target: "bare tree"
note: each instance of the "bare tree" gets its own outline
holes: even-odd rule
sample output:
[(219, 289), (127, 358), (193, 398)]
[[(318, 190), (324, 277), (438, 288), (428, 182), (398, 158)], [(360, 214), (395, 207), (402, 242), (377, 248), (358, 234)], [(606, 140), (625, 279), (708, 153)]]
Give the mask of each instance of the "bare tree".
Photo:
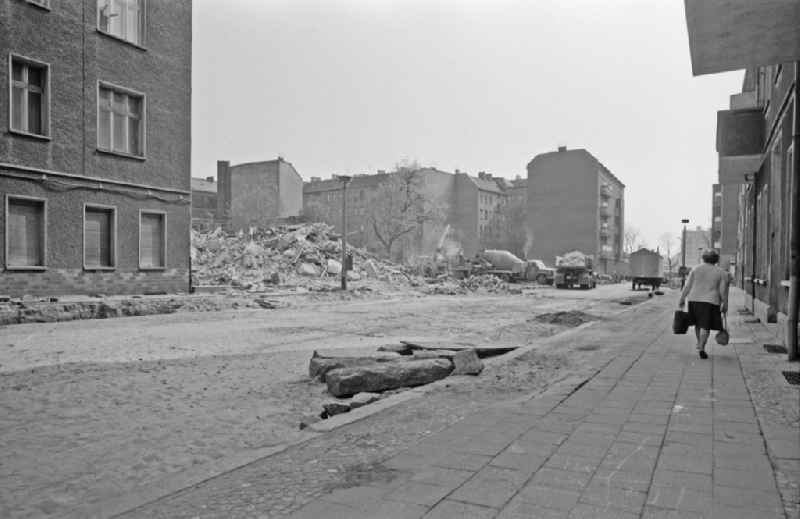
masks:
[(367, 217), (368, 224), (376, 239), (382, 246), (387, 256), (391, 257), (394, 246), (405, 238), (421, 230), (425, 223), (440, 223), (444, 220), (443, 210), (425, 196), (422, 176), (419, 175), (419, 167), (414, 163), (410, 165), (401, 165), (384, 181), (378, 186), (370, 199)]
[(630, 226), (626, 226), (624, 233), (623, 251), (627, 255), (631, 254), (631, 253), (636, 251), (642, 245), (641, 238), (641, 234), (639, 230), (634, 227)]

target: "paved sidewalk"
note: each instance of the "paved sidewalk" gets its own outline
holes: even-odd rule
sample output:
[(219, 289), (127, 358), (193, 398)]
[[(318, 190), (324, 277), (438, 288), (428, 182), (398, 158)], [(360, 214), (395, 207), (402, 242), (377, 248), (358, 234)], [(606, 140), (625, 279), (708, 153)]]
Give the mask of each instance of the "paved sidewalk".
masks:
[[(761, 424), (744, 376), (740, 355), (761, 350), (760, 337), (735, 314), (730, 319), (735, 344), (727, 347), (712, 346), (710, 360), (699, 360), (693, 346), (693, 336), (674, 336), (670, 331), (672, 308), (664, 307), (660, 328), (649, 331), (580, 387), (560, 387), (527, 401), (495, 406), (477, 413), (428, 438), (382, 464), (392, 476), (335, 491), (307, 504), (290, 517), (319, 519), (462, 518), (676, 519), (681, 518), (770, 519), (787, 517), (776, 480), (776, 448), (785, 462), (798, 464), (800, 446), (791, 439), (792, 428), (783, 426), (774, 438), (761, 434), (767, 424)], [(793, 514), (797, 496), (788, 492), (786, 510)], [(619, 340), (627, 342), (632, 339), (623, 332)]]

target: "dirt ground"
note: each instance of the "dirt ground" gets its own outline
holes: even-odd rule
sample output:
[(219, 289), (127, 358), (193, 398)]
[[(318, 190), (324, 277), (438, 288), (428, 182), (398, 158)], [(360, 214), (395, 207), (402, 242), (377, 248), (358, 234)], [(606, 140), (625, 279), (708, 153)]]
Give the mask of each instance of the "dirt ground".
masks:
[[(297, 441), (309, 434), (297, 428), (302, 416), (320, 412), (322, 403), (329, 400), (324, 385), (308, 381), (307, 364), (313, 350), (361, 354), (404, 339), (523, 346), (577, 325), (587, 318), (573, 312), (583, 312), (591, 319), (603, 319), (625, 308), (619, 302), (632, 296), (628, 285), (609, 285), (590, 291), (567, 291), (543, 288), (512, 296), (452, 296), (408, 297), (363, 301), (293, 301), (289, 307), (273, 310), (246, 310), (10, 326), (0, 329), (0, 409), (0, 507), (3, 517), (57, 516), (81, 504), (106, 499), (192, 467), (229, 456)], [(557, 355), (541, 360), (538, 369), (556, 370), (566, 367), (569, 359)], [(510, 379), (526, 376), (528, 368), (518, 363), (509, 363)], [(644, 300), (646, 292), (633, 296)]]

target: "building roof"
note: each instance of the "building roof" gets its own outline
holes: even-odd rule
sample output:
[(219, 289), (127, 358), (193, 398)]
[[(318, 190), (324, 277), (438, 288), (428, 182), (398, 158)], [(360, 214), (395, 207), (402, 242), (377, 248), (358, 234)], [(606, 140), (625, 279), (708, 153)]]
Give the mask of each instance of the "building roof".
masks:
[(194, 191), (206, 192), (216, 194), (217, 192), (217, 186), (216, 182), (201, 178), (191, 177), (191, 190)]
[(493, 177), (491, 179), (485, 178), (475, 177), (468, 175), (466, 175), (469, 180), (480, 190), (487, 191), (499, 194), (504, 194), (504, 191), (500, 187)]
[(600, 167), (604, 173), (608, 174), (614, 181), (618, 183), (620, 187), (624, 188), (625, 184), (604, 165), (603, 163), (587, 150), (582, 148), (576, 148), (574, 149), (566, 149), (543, 153), (537, 155), (529, 162), (528, 167), (530, 168), (533, 163), (539, 159), (550, 156), (564, 154), (583, 155), (588, 158)]

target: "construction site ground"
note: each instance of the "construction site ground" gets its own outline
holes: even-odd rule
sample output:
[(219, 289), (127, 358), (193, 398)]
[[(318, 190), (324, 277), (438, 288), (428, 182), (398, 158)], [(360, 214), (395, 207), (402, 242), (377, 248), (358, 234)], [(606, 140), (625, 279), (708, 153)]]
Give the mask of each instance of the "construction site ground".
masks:
[[(648, 300), (646, 292), (632, 293), (628, 285), (619, 284), (586, 291), (538, 287), (518, 295), (400, 296), (382, 299), (313, 301), (297, 298), (284, 308), (174, 314), (124, 318), (6, 326), (0, 334), (0, 436), (4, 447), (0, 453), (0, 508), (7, 517), (85, 516), (89, 507), (136, 499), (148, 499), (168, 488), (176, 489), (321, 434), (297, 427), (303, 417), (319, 414), (323, 403), (331, 400), (324, 385), (307, 379), (308, 362), (313, 350), (338, 354), (370, 354), (382, 345), (407, 340), (527, 347), (593, 319), (607, 319), (629, 307), (620, 302)], [(470, 379), (469, 391), (457, 393), (464, 402), (507, 398), (507, 393), (531, 391), (567, 374), (580, 360), (567, 351), (544, 351), (520, 361), (487, 368), (481, 376)]]

